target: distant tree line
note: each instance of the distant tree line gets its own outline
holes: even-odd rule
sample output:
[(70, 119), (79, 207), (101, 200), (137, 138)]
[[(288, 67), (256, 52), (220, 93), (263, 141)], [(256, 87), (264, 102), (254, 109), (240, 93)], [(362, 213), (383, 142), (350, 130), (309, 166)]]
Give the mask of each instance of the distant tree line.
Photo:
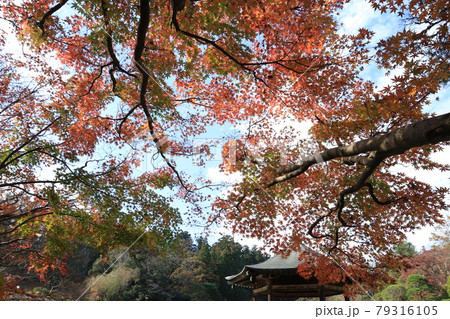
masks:
[(232, 287), (226, 282), (225, 277), (240, 272), (244, 265), (259, 263), (268, 258), (255, 247), (251, 249), (236, 242), (229, 236), (222, 237), (211, 246), (205, 238), (199, 238), (194, 242), (188, 233), (182, 233), (178, 241), (178, 246), (174, 249), (163, 254), (156, 253), (146, 248), (141, 248), (126, 252), (119, 250), (113, 252), (108, 256), (99, 258), (93, 263), (86, 285), (89, 289), (82, 299), (99, 300), (156, 300), (160, 301), (171, 300), (250, 300), (252, 291), (237, 287)]
[[(255, 247), (251, 248), (236, 242), (229, 236), (224, 236), (210, 246), (206, 238), (201, 237), (194, 240), (188, 232), (182, 232), (170, 248), (164, 251), (157, 251), (143, 247), (127, 250), (126, 247), (112, 251), (106, 255), (101, 255), (92, 248), (83, 244), (76, 244), (76, 249), (65, 260), (68, 272), (64, 274), (57, 270), (49, 271), (44, 279), (28, 269), (28, 264), (16, 264), (12, 267), (0, 267), (0, 299), (25, 300), (29, 299), (60, 300), (135, 300), (139, 301), (202, 300), (250, 300), (252, 291), (239, 287), (232, 287), (226, 282), (225, 277), (240, 272), (244, 265), (259, 263), (269, 258)], [(3, 279), (6, 275), (10, 279), (15, 277), (14, 286), (5, 287)]]

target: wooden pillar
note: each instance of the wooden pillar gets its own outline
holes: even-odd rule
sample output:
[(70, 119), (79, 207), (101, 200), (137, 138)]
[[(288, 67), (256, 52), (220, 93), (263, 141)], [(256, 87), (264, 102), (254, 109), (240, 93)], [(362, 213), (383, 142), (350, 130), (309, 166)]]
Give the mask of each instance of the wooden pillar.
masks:
[(326, 301), (325, 292), (324, 293), (324, 288), (323, 286), (319, 286), (319, 300), (322, 301)]
[(269, 277), (265, 280), (267, 280), (267, 295), (268, 301), (272, 301), (273, 297), (272, 299), (272, 277), (270, 274)]

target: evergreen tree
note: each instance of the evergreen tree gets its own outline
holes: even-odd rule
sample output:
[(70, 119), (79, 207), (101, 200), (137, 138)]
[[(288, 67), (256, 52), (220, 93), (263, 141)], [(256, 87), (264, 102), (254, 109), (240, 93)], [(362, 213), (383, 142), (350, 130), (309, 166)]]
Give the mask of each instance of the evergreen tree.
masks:
[(255, 247), (250, 250), (247, 246), (242, 246), (234, 241), (231, 236), (225, 236), (221, 238), (212, 246), (211, 251), (212, 260), (217, 264), (217, 273), (220, 279), (219, 291), (225, 300), (250, 300), (252, 294), (250, 290), (240, 287), (231, 287), (225, 279), (225, 277), (231, 275), (239, 273), (245, 265), (255, 264), (263, 261), (268, 258), (255, 248)]
[(411, 301), (428, 300), (434, 300), (438, 297), (436, 293), (436, 287), (430, 284), (425, 277), (421, 275), (414, 274), (409, 276), (408, 277), (406, 283), (407, 286), (406, 295), (407, 300)]

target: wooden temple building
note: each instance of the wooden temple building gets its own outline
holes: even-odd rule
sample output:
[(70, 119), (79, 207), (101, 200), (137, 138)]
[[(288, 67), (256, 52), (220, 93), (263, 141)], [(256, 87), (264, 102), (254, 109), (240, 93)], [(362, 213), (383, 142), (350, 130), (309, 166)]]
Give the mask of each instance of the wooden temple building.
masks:
[(277, 255), (261, 263), (253, 265), (246, 265), (240, 273), (225, 277), (230, 285), (248, 288), (253, 290), (253, 300), (291, 300), (303, 297), (317, 297), (321, 300), (326, 300), (326, 297), (344, 293), (344, 284), (338, 285), (319, 285), (317, 279), (313, 278), (308, 280), (300, 276), (297, 271), (297, 267), (299, 264), (299, 253), (292, 252), (288, 257), (284, 258), (281, 256)]

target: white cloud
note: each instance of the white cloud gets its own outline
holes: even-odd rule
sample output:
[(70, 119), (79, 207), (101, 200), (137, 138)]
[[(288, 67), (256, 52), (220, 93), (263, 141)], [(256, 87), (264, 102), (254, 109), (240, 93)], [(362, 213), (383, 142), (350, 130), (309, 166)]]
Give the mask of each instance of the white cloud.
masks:
[(267, 253), (269, 253), (269, 251), (268, 247), (265, 247), (263, 241), (256, 238), (251, 238), (245, 237), (239, 234), (234, 233), (230, 230), (222, 226), (218, 226), (210, 235), (211, 242), (215, 242), (224, 236), (231, 236), (235, 242), (237, 242), (242, 245), (245, 245), (251, 248), (251, 247), (255, 246)]
[(207, 169), (207, 177), (214, 183), (229, 183), (230, 185), (238, 183), (242, 180), (242, 176), (239, 172), (231, 173), (226, 173), (218, 167), (210, 167), (208, 168)]
[(345, 4), (342, 10), (338, 19), (342, 24), (342, 32), (347, 33), (351, 33), (355, 34), (358, 29), (361, 28), (366, 27), (370, 22), (376, 15), (374, 11), (366, 0), (354, 0)]
[(394, 82), (393, 83), (393, 79), (394, 77), (402, 75), (404, 71), (404, 68), (401, 68), (399, 67), (397, 68), (389, 73), (390, 74), (384, 74), (378, 77), (378, 78), (375, 82), (378, 88), (382, 88), (388, 86), (392, 86)]
[(15, 36), (13, 32), (13, 29), (11, 25), (8, 21), (1, 19), (0, 20), (0, 30), (5, 32), (4, 33), (4, 37), (6, 42), (2, 49), (4, 52), (16, 54), (21, 53), (23, 49), (22, 45), (19, 42)]
[(432, 233), (434, 229), (435, 228), (431, 226), (427, 226), (414, 232), (409, 233), (406, 240), (414, 245), (417, 251), (419, 251), (423, 248), (428, 249), (430, 248), (430, 241), (431, 233)]
[(354, 0), (345, 4), (338, 17), (337, 18), (342, 25), (341, 32), (348, 34), (356, 34), (360, 28), (365, 28), (375, 32), (373, 42), (390, 35), (397, 31), (400, 25), (400, 20), (396, 15), (388, 13), (382, 13), (379, 11), (375, 11), (367, 0)]

